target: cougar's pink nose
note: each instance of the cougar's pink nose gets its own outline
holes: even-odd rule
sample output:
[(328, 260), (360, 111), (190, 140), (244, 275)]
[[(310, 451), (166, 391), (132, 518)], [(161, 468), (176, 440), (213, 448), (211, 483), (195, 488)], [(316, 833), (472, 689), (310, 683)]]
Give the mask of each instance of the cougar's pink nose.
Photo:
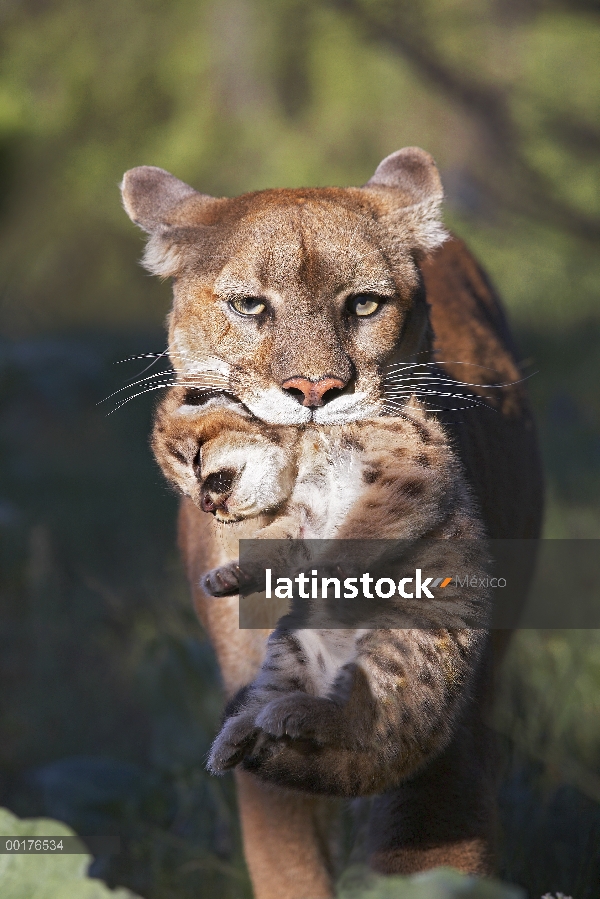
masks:
[(294, 395), (300, 400), (298, 394), (302, 394), (302, 406), (315, 408), (322, 406), (331, 399), (335, 397), (335, 392), (327, 397), (328, 391), (338, 391), (343, 390), (347, 383), (338, 378), (332, 377), (327, 377), (314, 381), (301, 377), (292, 377), (282, 383), (282, 388)]

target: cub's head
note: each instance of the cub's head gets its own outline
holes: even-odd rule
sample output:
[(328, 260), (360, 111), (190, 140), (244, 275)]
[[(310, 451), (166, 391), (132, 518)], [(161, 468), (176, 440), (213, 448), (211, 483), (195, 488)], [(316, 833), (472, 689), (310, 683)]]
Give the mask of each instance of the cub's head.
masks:
[(381, 407), (383, 373), (392, 358), (409, 359), (428, 350), (428, 318), (418, 267), (419, 259), (440, 245), (447, 236), (438, 218), (443, 189), (432, 157), (418, 148), (405, 148), (384, 159), (364, 188), (266, 190), (230, 199), (205, 196), (159, 168), (142, 166), (126, 172), (121, 187), (127, 215), (150, 236), (143, 263), (153, 274), (174, 279), (174, 303), (169, 326), (169, 355), (181, 383), (189, 386), (189, 403), (201, 403), (210, 388), (232, 393), (258, 418), (273, 424), (331, 423), (349, 421), (377, 414)]

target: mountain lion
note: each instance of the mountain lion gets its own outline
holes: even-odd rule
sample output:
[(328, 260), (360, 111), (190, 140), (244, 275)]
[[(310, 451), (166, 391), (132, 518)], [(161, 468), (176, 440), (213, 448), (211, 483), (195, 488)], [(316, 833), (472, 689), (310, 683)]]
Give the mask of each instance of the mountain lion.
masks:
[[(125, 210), (149, 235), (144, 264), (155, 274), (174, 278), (174, 305), (169, 321), (169, 353), (178, 386), (158, 415), (156, 440), (188, 440), (164, 466), (175, 464), (204, 509), (235, 520), (223, 524), (186, 498), (181, 506), (180, 539), (198, 613), (216, 649), (227, 694), (235, 700), (211, 760), (215, 770), (240, 762), (235, 769), (246, 856), (258, 899), (333, 896), (332, 865), (326, 830), (332, 802), (314, 794), (344, 795), (378, 792), (371, 811), (369, 846), (372, 866), (382, 872), (413, 872), (444, 863), (479, 874), (491, 871), (494, 822), (494, 752), (483, 719), (488, 701), (493, 642), (438, 634), (436, 649), (410, 630), (369, 669), (369, 632), (354, 642), (351, 671), (368, 670), (373, 677), (355, 675), (347, 690), (329, 697), (307, 696), (306, 688), (285, 693), (286, 715), (270, 716), (272, 696), (248, 690), (264, 663), (268, 632), (238, 628), (238, 596), (209, 597), (219, 589), (218, 577), (230, 577), (239, 539), (276, 525), (299, 479), (284, 474), (255, 517), (236, 516), (229, 509), (245, 452), (250, 459), (257, 440), (254, 422), (284, 443), (298, 434), (335, 435), (365, 431), (365, 460), (377, 436), (390, 429), (385, 463), (390, 464), (390, 447), (407, 447), (411, 428), (401, 413), (411, 395), (436, 406), (423, 420), (463, 489), (464, 525), (477, 529), (480, 513), (489, 537), (537, 537), (541, 518), (541, 477), (532, 419), (504, 316), (485, 277), (459, 240), (448, 239), (438, 216), (443, 191), (433, 159), (411, 147), (386, 157), (364, 188), (269, 190), (224, 200), (201, 195), (161, 169), (143, 166), (126, 173), (122, 187)], [(237, 461), (224, 468), (221, 457), (212, 486), (202, 468), (202, 438), (189, 444), (189, 411), (201, 420), (215, 401), (243, 408)], [(382, 739), (374, 706), (402, 708), (390, 692), (401, 683), (414, 716), (389, 715), (382, 754), (365, 766), (364, 746)], [(384, 536), (366, 506), (356, 508), (364, 537)], [(313, 491), (304, 511), (306, 522), (329, 505), (331, 495)], [(301, 703), (337, 701), (319, 719), (320, 731)], [(253, 727), (232, 740), (232, 730), (252, 705)], [(433, 490), (432, 518), (443, 516), (444, 498)], [(358, 468), (345, 485), (349, 492), (358, 491)], [(407, 509), (399, 496), (397, 510), (399, 531)], [(261, 449), (275, 462), (277, 439)], [(221, 420), (211, 439), (229, 438)], [(387, 503), (384, 520), (395, 525), (393, 504)], [(406, 484), (400, 461), (395, 486)], [(388, 763), (393, 750), (406, 764)], [(256, 752), (256, 728), (265, 736)], [(504, 641), (496, 634), (496, 655)], [(415, 708), (427, 713), (416, 722)], [(295, 652), (300, 673), (302, 653)]]

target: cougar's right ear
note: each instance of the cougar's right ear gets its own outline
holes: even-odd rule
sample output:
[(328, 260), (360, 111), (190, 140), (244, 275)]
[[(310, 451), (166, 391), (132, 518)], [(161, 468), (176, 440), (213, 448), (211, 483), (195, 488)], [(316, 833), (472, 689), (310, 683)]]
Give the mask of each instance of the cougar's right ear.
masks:
[(151, 273), (164, 277), (176, 275), (181, 265), (181, 254), (178, 249), (177, 234), (183, 228), (202, 225), (202, 213), (211, 205), (217, 202), (214, 198), (200, 193), (163, 169), (152, 166), (140, 166), (126, 172), (120, 185), (124, 208), (131, 220), (150, 236), (142, 263)]

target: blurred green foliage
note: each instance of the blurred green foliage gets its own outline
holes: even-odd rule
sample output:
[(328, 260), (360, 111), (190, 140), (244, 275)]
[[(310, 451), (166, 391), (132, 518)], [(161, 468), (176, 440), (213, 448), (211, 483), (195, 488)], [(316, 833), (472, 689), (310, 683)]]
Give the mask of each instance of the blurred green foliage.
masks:
[(523, 891), (516, 887), (496, 882), (463, 875), (454, 870), (440, 868), (423, 874), (410, 876), (378, 877), (358, 867), (348, 869), (339, 883), (337, 896), (341, 899), (524, 899)]
[[(0, 889), (3, 899), (75, 899), (129, 899), (136, 899), (133, 893), (125, 889), (110, 890), (98, 880), (89, 878), (86, 872), (92, 857), (84, 853), (59, 855), (18, 853), (13, 855), (6, 853), (0, 855)], [(60, 822), (46, 819), (20, 820), (5, 809), (0, 809), (0, 835), (24, 838), (54, 836), (58, 838), (73, 835), (73, 831)]]
[(229, 194), (272, 186), (364, 183), (382, 157), (404, 145), (423, 145), (435, 155), (445, 179), (450, 223), (470, 238), (517, 316), (543, 326), (596, 314), (600, 262), (592, 244), (600, 237), (599, 122), (600, 21), (594, 4), (536, 0), (425, 0), (417, 5), (403, 0), (176, 0), (104, 0), (91, 6), (67, 0), (7, 0), (0, 8), (0, 172), (2, 205), (0, 262), (2, 301), (0, 324), (13, 334), (76, 325), (159, 324), (168, 307), (168, 290), (150, 282), (134, 267), (141, 240), (120, 209), (117, 186), (125, 169), (142, 163), (163, 166), (206, 193)]
[[(98, 880), (88, 878), (85, 872), (92, 858), (83, 853), (79, 855), (29, 855), (23, 854), (0, 854), (0, 883), (3, 899), (72, 899), (75, 895), (80, 899), (137, 899), (130, 891), (123, 889), (109, 890)], [(338, 890), (339, 899), (523, 899), (523, 892), (516, 888), (464, 875), (449, 869), (441, 869), (417, 876), (380, 878), (361, 868), (350, 868), (344, 876)], [(5, 809), (0, 809), (0, 834), (22, 838), (55, 836), (59, 838), (72, 835), (74, 831), (57, 821), (46, 819), (19, 819)]]
[[(95, 406), (146, 364), (113, 365), (128, 355), (162, 350), (170, 290), (138, 268), (143, 239), (120, 208), (118, 184), (125, 169), (142, 163), (163, 166), (204, 192), (225, 195), (271, 186), (364, 183), (382, 157), (403, 145), (421, 145), (435, 154), (447, 192), (447, 222), (472, 245), (510, 307), (540, 426), (548, 486), (547, 536), (600, 538), (600, 367), (599, 148), (600, 9), (597, 0), (176, 0), (101, 0), (93, 5), (64, 0), (5, 0), (0, 5), (0, 463), (0, 713), (0, 802), (20, 814), (57, 816), (82, 833), (120, 833), (124, 849), (119, 858), (96, 858), (91, 872), (150, 899), (245, 898), (249, 896), (231, 781), (209, 778), (202, 764), (219, 720), (221, 699), (214, 659), (192, 614), (175, 547), (176, 500), (164, 484), (147, 447), (153, 397), (140, 397), (109, 417), (110, 404)], [(502, 791), (501, 871), (508, 880), (525, 885), (533, 896), (560, 890), (581, 899), (596, 899), (600, 890), (600, 636), (594, 632), (522, 632), (514, 639), (499, 687), (495, 724), (505, 737), (507, 766)], [(342, 860), (361, 855), (349, 841)], [(347, 829), (359, 810), (345, 811)]]
[(175, 542), (176, 498), (166, 486), (148, 448), (152, 401), (148, 396), (128, 405), (129, 414), (106, 415), (111, 406), (97, 403), (118, 388), (136, 363), (115, 366), (116, 362), (156, 345), (160, 332), (0, 342), (0, 546), (0, 721), (0, 802), (25, 818), (40, 815), (64, 820), (80, 834), (120, 834), (124, 851), (116, 858), (96, 858), (92, 873), (153, 899), (197, 899), (198, 895), (241, 898), (249, 894), (235, 815), (232, 782), (209, 778), (203, 766), (222, 711), (215, 661), (191, 609), (187, 587), (177, 561)]

